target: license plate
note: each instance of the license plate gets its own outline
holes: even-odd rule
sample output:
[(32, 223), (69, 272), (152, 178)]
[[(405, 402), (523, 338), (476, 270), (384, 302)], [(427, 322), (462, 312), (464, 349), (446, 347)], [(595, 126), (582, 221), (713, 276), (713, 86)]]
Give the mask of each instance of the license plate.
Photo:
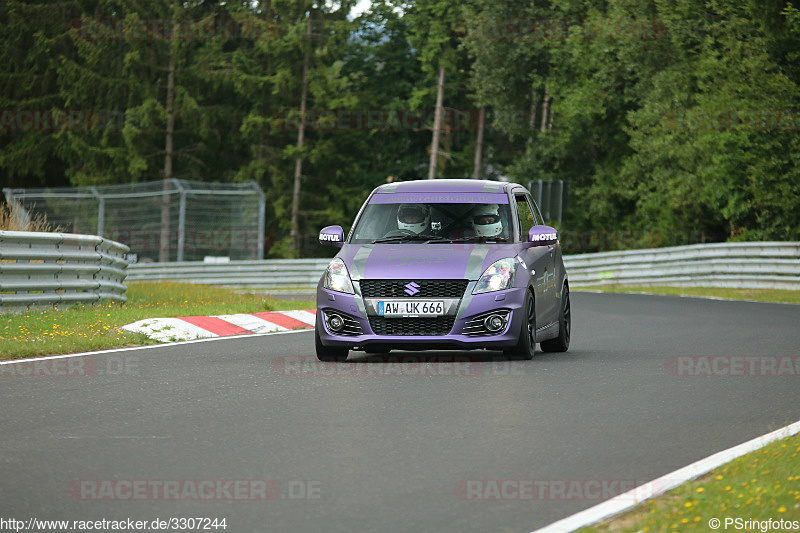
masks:
[(444, 314), (444, 301), (380, 301), (378, 304), (378, 313), (380, 316), (395, 317), (435, 317)]

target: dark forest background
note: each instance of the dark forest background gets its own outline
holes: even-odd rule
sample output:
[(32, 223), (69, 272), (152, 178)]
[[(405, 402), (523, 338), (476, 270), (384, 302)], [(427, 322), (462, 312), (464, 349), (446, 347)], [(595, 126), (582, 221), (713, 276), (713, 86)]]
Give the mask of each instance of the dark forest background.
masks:
[[(330, 223), (348, 227), (369, 190), (389, 179), (415, 179), (437, 177), (567, 181), (569, 194), (561, 229), (566, 232), (615, 232), (627, 238), (609, 241), (620, 248), (739, 240), (800, 240), (800, 3), (781, 0), (541, 0), (522, 2), (499, 0), (375, 2), (367, 12), (351, 17), (353, 2), (316, 3), (282, 0), (242, 2), (151, 0), (2, 1), (0, 9), (0, 181), (4, 187), (54, 187), (125, 183), (172, 178), (225, 182), (255, 181), (266, 191), (270, 258), (319, 254), (303, 237)], [(320, 110), (398, 112), (398, 117), (435, 109), (438, 95), (447, 114), (462, 113), (469, 119), (458, 128), (443, 127), (434, 141), (433, 120), (409, 126), (383, 122), (371, 129), (321, 117)], [(291, 119), (304, 108), (306, 120)]]

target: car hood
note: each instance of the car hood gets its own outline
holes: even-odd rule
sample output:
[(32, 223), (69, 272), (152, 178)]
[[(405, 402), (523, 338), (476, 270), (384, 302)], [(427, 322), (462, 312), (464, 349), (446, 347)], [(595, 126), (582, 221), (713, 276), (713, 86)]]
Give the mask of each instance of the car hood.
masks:
[(461, 279), (477, 280), (489, 265), (500, 259), (516, 256), (515, 245), (505, 244), (407, 244), (381, 244), (345, 245), (337, 256), (344, 261), (353, 280), (368, 279)]

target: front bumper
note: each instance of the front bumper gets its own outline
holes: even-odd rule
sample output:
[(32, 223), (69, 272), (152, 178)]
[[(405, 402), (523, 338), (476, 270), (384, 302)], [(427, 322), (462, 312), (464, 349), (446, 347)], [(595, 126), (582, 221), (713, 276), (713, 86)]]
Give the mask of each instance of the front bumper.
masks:
[[(467, 287), (463, 298), (454, 302), (446, 316), (438, 318), (386, 319), (375, 315), (374, 306), (360, 295), (357, 287), (355, 295), (341, 293), (323, 288), (320, 283), (317, 290), (317, 327), (322, 344), (326, 346), (347, 348), (357, 350), (375, 347), (410, 350), (445, 349), (501, 349), (516, 346), (524, 317), (525, 287), (472, 295), (475, 282), (471, 281)], [(504, 327), (496, 334), (486, 332), (475, 334), (475, 324), (482, 316), (494, 312), (505, 312), (508, 318)], [(347, 325), (345, 334), (336, 334), (331, 331), (324, 316), (336, 313), (345, 318)], [(407, 323), (400, 327), (384, 327), (389, 320), (418, 321), (414, 324)], [(438, 330), (433, 334), (416, 334), (427, 330)], [(392, 334), (400, 331), (404, 334)]]

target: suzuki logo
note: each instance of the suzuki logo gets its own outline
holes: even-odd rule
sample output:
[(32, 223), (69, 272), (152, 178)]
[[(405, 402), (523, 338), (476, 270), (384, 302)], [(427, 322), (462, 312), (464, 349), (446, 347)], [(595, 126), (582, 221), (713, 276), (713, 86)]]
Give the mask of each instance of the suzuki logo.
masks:
[(408, 295), (413, 296), (419, 293), (420, 292), (419, 287), (420, 287), (417, 283), (413, 282), (410, 282), (403, 287), (405, 287), (405, 291)]

